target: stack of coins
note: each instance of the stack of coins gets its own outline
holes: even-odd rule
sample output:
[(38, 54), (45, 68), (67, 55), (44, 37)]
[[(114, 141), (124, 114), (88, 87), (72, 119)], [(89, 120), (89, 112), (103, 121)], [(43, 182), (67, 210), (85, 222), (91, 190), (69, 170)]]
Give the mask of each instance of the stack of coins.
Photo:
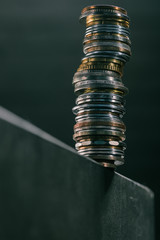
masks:
[(73, 137), (76, 142), (75, 147), (80, 154), (91, 158), (99, 162), (104, 166), (113, 168), (124, 163), (124, 151), (126, 147), (124, 142), (125, 138), (125, 126), (121, 118), (122, 118), (125, 112), (124, 105), (124, 96), (127, 94), (128, 90), (122, 82), (123, 68), (125, 64), (129, 59), (131, 54), (131, 43), (129, 37), (129, 19), (125, 10), (119, 7), (107, 5), (95, 5), (84, 8), (81, 13), (80, 22), (86, 25), (86, 30), (83, 45), (83, 49), (85, 56), (82, 60), (78, 69), (73, 78), (73, 82), (75, 93), (77, 96), (76, 105), (73, 109), (73, 112), (76, 116), (76, 123), (74, 127), (74, 133)]

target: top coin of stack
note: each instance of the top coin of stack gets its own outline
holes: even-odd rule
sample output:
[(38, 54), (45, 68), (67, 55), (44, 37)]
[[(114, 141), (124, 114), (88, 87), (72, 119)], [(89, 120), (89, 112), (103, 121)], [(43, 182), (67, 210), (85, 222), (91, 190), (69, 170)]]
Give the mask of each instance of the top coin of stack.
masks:
[(128, 61), (131, 54), (131, 43), (129, 37), (129, 19), (125, 10), (119, 7), (107, 5), (95, 5), (84, 8), (81, 13), (80, 22), (86, 25), (86, 31), (83, 44), (83, 49), (85, 56), (82, 60), (78, 69), (73, 78), (73, 83), (77, 97), (76, 103), (76, 107), (73, 108), (73, 112), (76, 116), (76, 123), (74, 127), (74, 139), (76, 142), (76, 148), (80, 154), (90, 157), (107, 167), (113, 167), (124, 163), (124, 151), (126, 146), (123, 142), (125, 138), (125, 126), (121, 119), (125, 111), (123, 96), (129, 91), (122, 83), (123, 68), (127, 60)]

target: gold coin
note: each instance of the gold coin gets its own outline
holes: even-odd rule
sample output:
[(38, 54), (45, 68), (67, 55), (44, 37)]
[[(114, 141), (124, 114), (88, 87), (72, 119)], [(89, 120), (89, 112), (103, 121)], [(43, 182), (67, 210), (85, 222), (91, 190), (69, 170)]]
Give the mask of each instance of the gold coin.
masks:
[(115, 58), (115, 62), (114, 59), (112, 63), (112, 61), (92, 61), (90, 62), (91, 61), (87, 62), (84, 63), (83, 61), (79, 67), (92, 66), (97, 65), (95, 66), (100, 66), (100, 68), (103, 68), (103, 66), (112, 64), (113, 65), (118, 66), (122, 68), (123, 66), (124, 65), (120, 63), (122, 62), (117, 62)]
[(98, 63), (92, 64), (94, 63), (82, 64), (80, 65), (77, 71), (90, 70), (108, 70), (118, 72), (121, 76), (123, 71), (122, 65), (121, 67), (119, 64), (118, 64), (110, 62), (109, 63), (105, 62), (107, 63), (103, 63), (97, 64)]
[(86, 22), (86, 27), (88, 27), (94, 25), (103, 24), (118, 25), (123, 26), (127, 28), (129, 28), (129, 21), (125, 20), (124, 19), (119, 17), (120, 18), (110, 18), (99, 15), (98, 16), (96, 15), (89, 15), (88, 17), (87, 15)]
[(86, 17), (86, 22), (92, 21), (103, 20), (107, 20), (111, 21), (110, 20), (112, 21), (125, 22), (129, 24), (129, 20), (122, 16), (115, 16), (117, 15), (111, 16), (99, 14), (91, 14)]
[(122, 66), (124, 66), (124, 63), (119, 60), (113, 58), (99, 57), (92, 57), (90, 58), (85, 58), (82, 60), (82, 64), (88, 63), (89, 64), (90, 63), (95, 64), (99, 63), (97, 64), (101, 64), (105, 62), (106, 63), (107, 62), (116, 63)]
[(100, 148), (107, 149), (112, 149), (119, 150), (123, 150), (123, 147), (114, 146), (106, 145), (101, 145), (97, 144), (99, 145), (92, 145), (82, 146), (78, 147), (79, 150), (83, 150), (88, 149), (89, 146), (90, 149), (94, 149), (93, 150), (97, 148), (98, 146), (98, 149), (102, 149)]
[(101, 11), (99, 10), (103, 11), (101, 10), (105, 11), (105, 9), (108, 13), (109, 11), (111, 12), (118, 11), (126, 15), (127, 15), (127, 11), (124, 9), (116, 6), (110, 5), (90, 5), (92, 6), (88, 6), (84, 8), (81, 12), (81, 14), (84, 14), (85, 12), (94, 10)]
[(131, 55), (130, 51), (126, 50), (126, 49), (114, 46), (93, 46), (95, 47), (91, 47), (86, 50), (85, 49), (86, 53), (88, 53), (96, 51), (109, 51), (107, 50), (112, 51), (118, 51), (128, 54), (130, 56)]
[(84, 46), (91, 43), (100, 42), (106, 42), (104, 43), (109, 42), (111, 42), (114, 43), (112, 42), (116, 43), (114, 42), (121, 44), (123, 43), (124, 45), (124, 43), (128, 45), (127, 43), (119, 40), (109, 39), (87, 39), (89, 40), (85, 40), (85, 42), (83, 44)]

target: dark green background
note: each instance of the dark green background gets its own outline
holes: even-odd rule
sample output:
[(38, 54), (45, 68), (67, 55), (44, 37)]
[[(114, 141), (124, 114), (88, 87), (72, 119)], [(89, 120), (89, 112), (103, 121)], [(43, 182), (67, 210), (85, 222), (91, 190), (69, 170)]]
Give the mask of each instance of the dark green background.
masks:
[[(82, 1), (70, 0), (66, 1), (36, 0), (0, 0), (0, 61), (1, 65), (0, 72), (0, 104), (26, 119), (70, 145), (74, 146), (72, 139), (74, 121), (74, 117), (71, 110), (74, 105), (75, 97), (73, 93), (72, 80), (73, 75), (79, 65), (83, 55), (82, 50), (82, 42), (84, 35), (84, 27), (78, 24), (78, 20), (81, 9), (87, 5), (97, 3), (101, 3), (98, 1)], [(159, 18), (160, 14), (160, 1), (156, 0), (133, 0), (119, 1), (100, 1), (106, 3), (117, 5), (123, 7), (127, 10), (131, 20), (132, 57), (130, 62), (126, 65), (123, 79), (125, 84), (130, 89), (130, 94), (127, 96), (126, 115), (124, 119), (127, 127), (127, 141), (126, 162), (123, 167), (118, 168), (118, 171), (131, 178), (149, 186), (156, 194), (156, 207), (157, 229), (160, 228), (160, 208), (158, 204), (160, 201), (160, 180), (159, 176), (160, 160), (159, 154), (160, 148), (159, 133), (160, 135), (160, 109), (159, 111), (160, 72), (159, 59), (160, 49), (159, 45), (160, 41), (160, 22)], [(157, 239), (160, 239), (160, 234), (157, 232)]]

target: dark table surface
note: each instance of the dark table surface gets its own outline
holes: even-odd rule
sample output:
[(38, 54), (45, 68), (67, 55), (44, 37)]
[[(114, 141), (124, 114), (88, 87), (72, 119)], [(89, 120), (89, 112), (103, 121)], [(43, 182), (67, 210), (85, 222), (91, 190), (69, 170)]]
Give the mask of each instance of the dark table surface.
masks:
[(104, 168), (97, 163), (81, 156), (73, 149), (27, 122), (17, 117), (13, 114), (0, 107), (0, 130), (1, 134), (0, 143), (1, 148), (0, 155), (0, 239), (8, 240), (13, 239), (32, 239), (37, 240), (45, 239), (64, 240), (68, 239), (73, 240), (101, 240), (109, 239), (112, 240), (154, 240), (154, 197), (153, 193), (150, 189), (131, 180), (117, 173), (110, 169)]

